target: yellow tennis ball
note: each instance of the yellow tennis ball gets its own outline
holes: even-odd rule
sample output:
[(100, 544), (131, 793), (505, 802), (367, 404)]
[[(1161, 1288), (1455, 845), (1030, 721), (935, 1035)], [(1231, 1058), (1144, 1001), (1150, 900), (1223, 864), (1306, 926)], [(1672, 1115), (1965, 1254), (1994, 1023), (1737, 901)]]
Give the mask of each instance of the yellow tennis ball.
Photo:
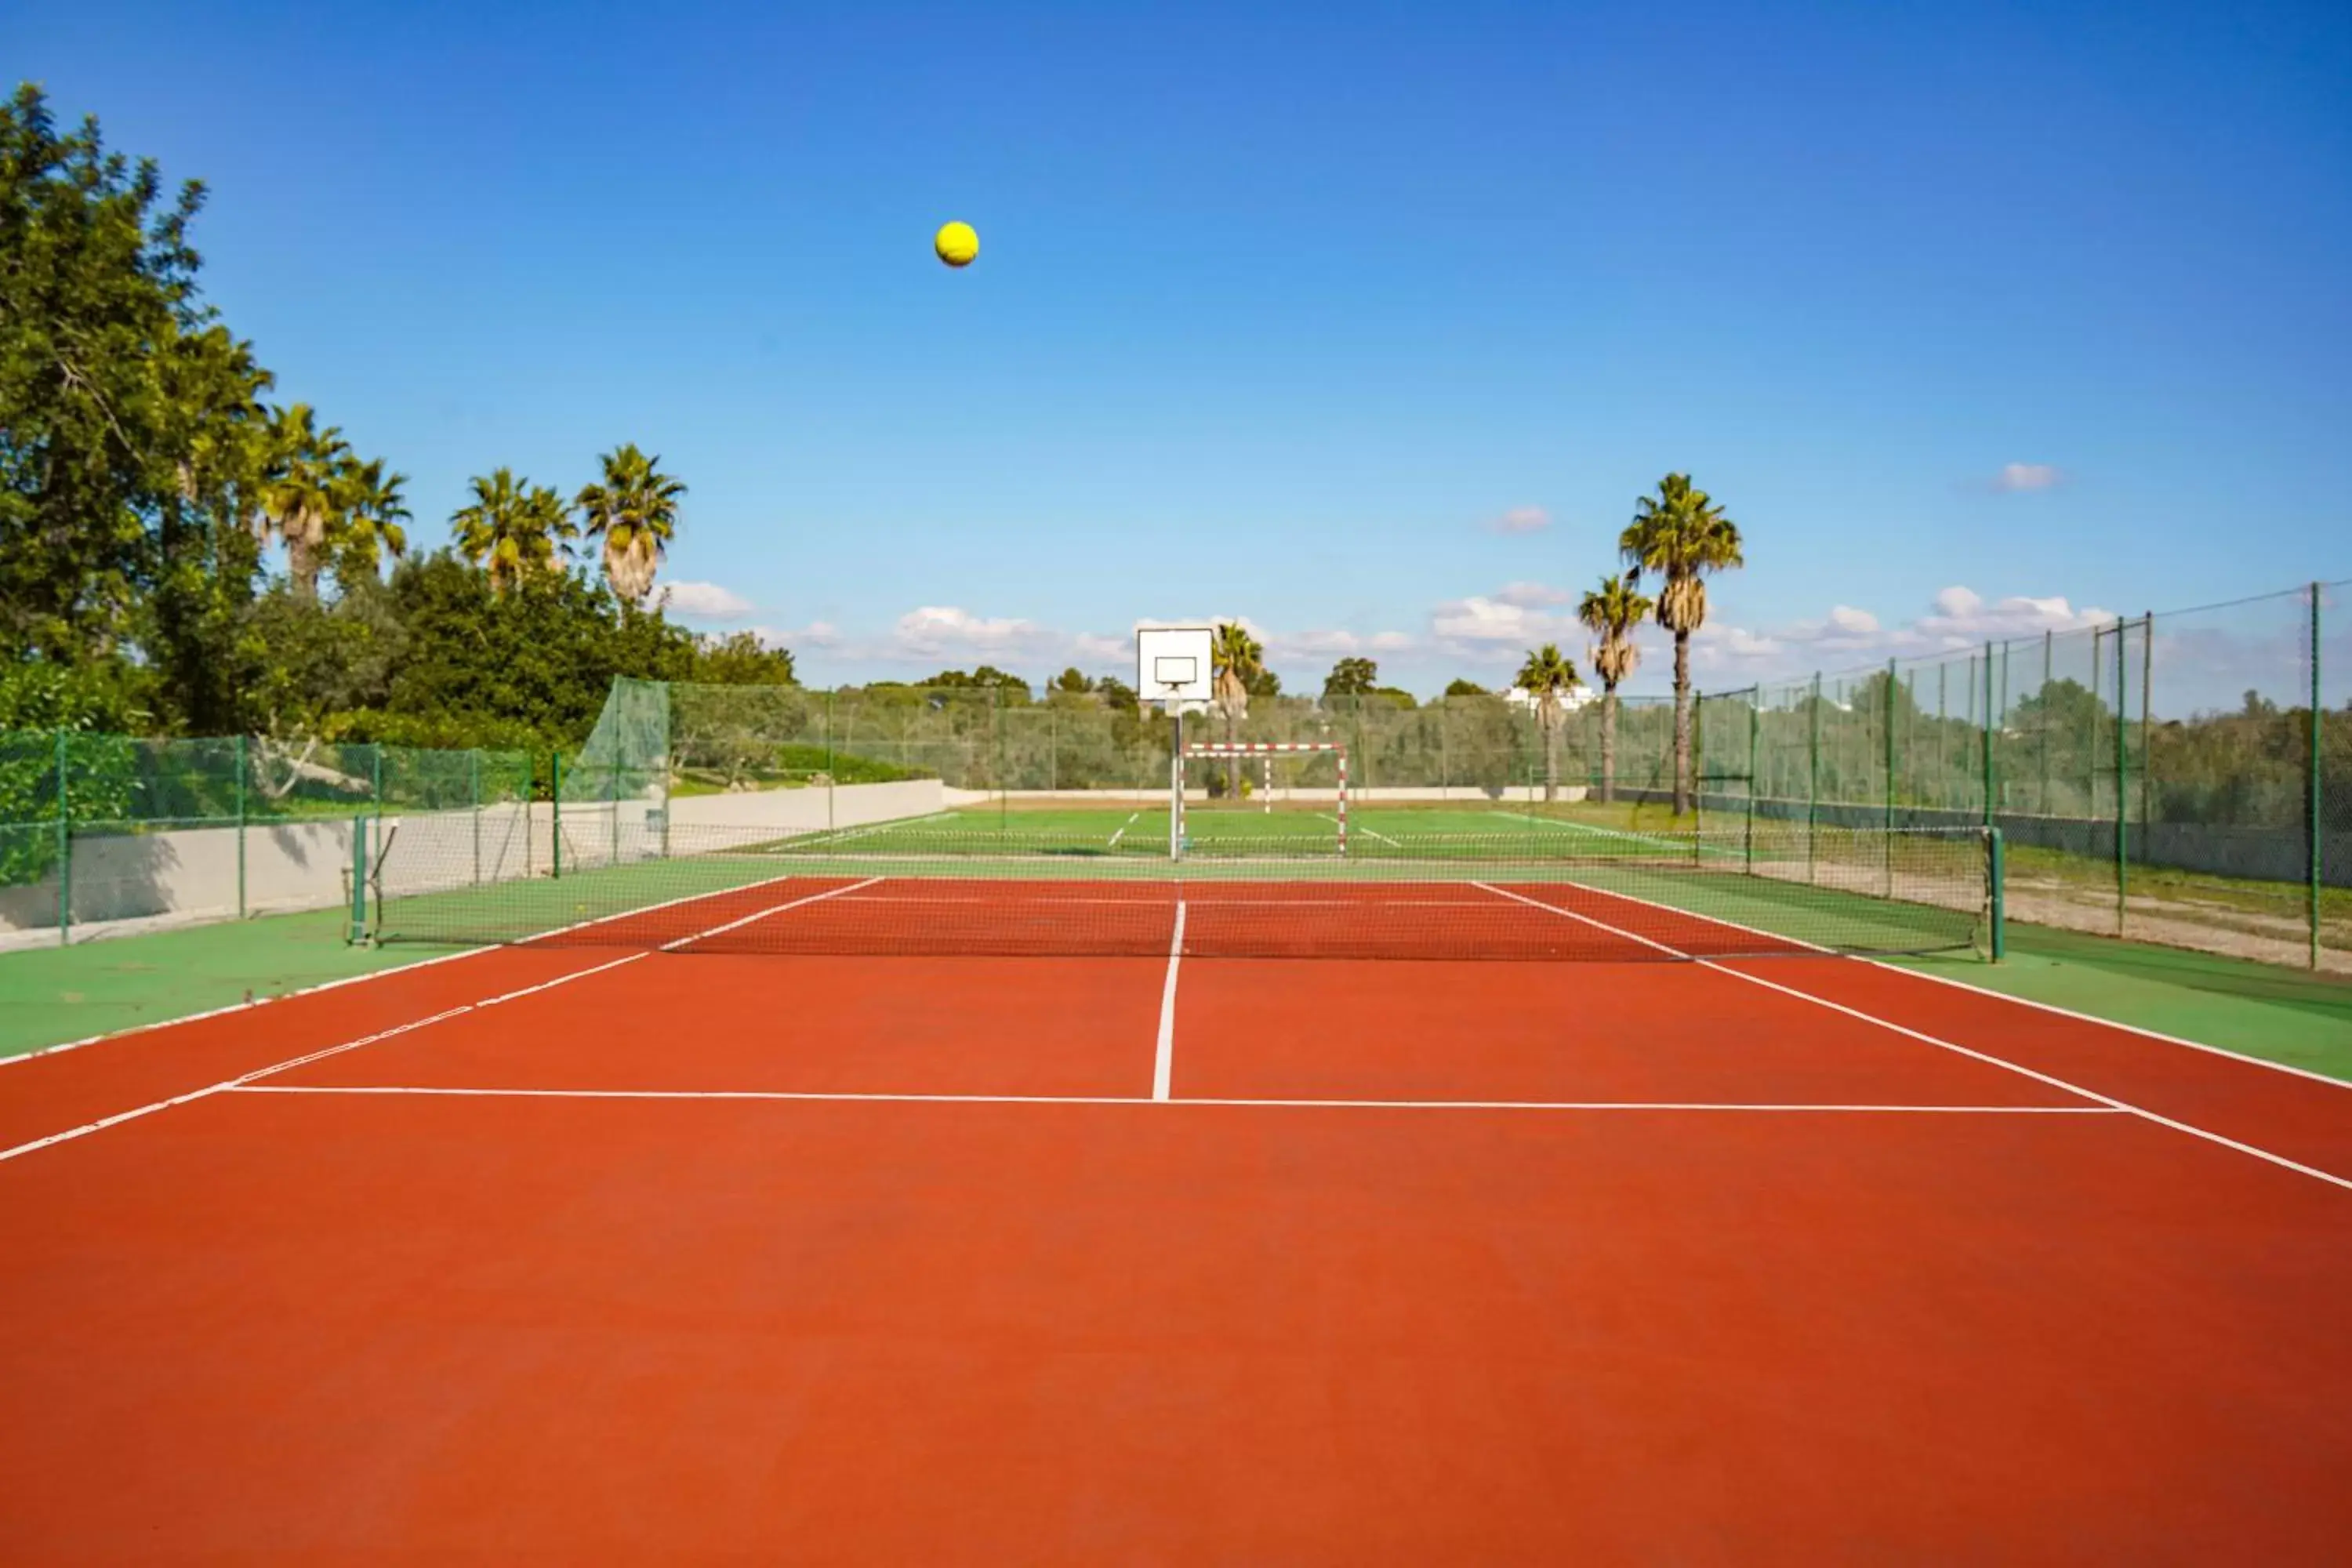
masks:
[(968, 266), (979, 254), (979, 242), (977, 234), (970, 225), (957, 221), (945, 224), (937, 233), (934, 243), (935, 251), (941, 261), (953, 268)]

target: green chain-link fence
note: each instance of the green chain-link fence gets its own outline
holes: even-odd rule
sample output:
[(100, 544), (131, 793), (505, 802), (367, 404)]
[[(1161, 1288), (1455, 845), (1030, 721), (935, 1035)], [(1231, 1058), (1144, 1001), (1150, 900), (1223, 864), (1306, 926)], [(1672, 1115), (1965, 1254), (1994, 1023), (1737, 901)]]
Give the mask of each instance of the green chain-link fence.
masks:
[[(126, 921), (222, 919), (282, 910), (352, 906), (385, 844), (400, 837), (447, 839), (451, 862), (485, 880), (517, 874), (532, 852), (530, 763), (516, 753), (279, 742), (254, 737), (164, 741), (74, 731), (0, 732), (0, 940), (37, 933), (69, 941), (77, 928)], [(543, 831), (537, 846), (542, 864), (550, 849)]]
[(2013, 640), (1867, 669), (1704, 696), (1698, 702), (1703, 807), (1837, 826), (1998, 826), (2008, 846), (2008, 908), (2011, 918), (2278, 962), (2352, 971), (2352, 627), (2338, 584)]

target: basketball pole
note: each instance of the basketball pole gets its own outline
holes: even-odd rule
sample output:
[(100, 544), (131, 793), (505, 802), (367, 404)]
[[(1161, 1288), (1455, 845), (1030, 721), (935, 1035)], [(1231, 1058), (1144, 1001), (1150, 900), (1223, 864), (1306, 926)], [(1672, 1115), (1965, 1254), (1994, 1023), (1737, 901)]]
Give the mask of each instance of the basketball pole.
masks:
[(1181, 859), (1184, 805), (1184, 747), (1182, 703), (1172, 699), (1168, 705), (1174, 725), (1171, 763), (1171, 861)]

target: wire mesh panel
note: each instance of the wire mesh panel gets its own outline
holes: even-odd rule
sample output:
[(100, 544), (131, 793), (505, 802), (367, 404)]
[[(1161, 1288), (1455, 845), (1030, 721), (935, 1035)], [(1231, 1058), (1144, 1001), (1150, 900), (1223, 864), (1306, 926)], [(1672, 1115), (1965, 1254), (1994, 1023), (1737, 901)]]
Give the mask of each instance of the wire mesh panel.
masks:
[(980, 831), (965, 822), (908, 824), (768, 838), (740, 830), (677, 830), (668, 858), (551, 878), (386, 898), (379, 923), (387, 939), (647, 946), (682, 952), (1165, 956), (1177, 940), (1176, 913), (1183, 906), (1182, 952), (1223, 957), (1617, 960), (1832, 952), (1911, 952), (1967, 948), (1986, 939), (1992, 900), (1984, 832), (1840, 830), (1832, 845), (1768, 825), (1739, 834), (1390, 834), (1352, 841), (1343, 856), (1326, 834), (1202, 835), (1177, 862), (1147, 836), (1121, 842), (1072, 830)]

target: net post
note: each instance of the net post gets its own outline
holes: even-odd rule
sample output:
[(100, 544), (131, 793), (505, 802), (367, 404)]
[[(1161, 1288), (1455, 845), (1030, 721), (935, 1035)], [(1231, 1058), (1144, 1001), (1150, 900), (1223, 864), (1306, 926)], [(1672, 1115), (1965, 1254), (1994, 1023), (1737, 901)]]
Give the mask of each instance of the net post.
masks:
[(561, 824), (561, 798), (562, 784), (561, 752), (551, 752), (551, 879), (560, 880), (562, 874)]
[(2003, 834), (1998, 826), (1987, 827), (1989, 937), (1990, 961), (1998, 963), (2005, 958), (2005, 853)]
[(53, 747), (56, 775), (56, 851), (58, 868), (58, 921), (60, 946), (69, 944), (71, 875), (71, 839), (68, 778), (69, 745), (68, 731), (61, 727), (55, 731)]
[(2127, 927), (2127, 756), (2128, 736), (2126, 694), (2126, 623), (2119, 617), (2116, 625), (2115, 695), (2116, 699), (2115, 749), (2116, 818), (2116, 822), (2115, 861), (2116, 882), (2116, 934), (2122, 938)]
[(352, 881), (350, 915), (347, 945), (357, 945), (364, 940), (366, 877), (367, 873), (367, 844), (364, 816), (354, 816), (352, 819)]
[(2321, 960), (2321, 902), (2323, 872), (2322, 787), (2322, 584), (2315, 580), (2309, 586), (2309, 613), (2310, 715), (2307, 767), (2307, 919), (2309, 967), (2316, 971)]
[(247, 737), (241, 732), (235, 739), (234, 755), (236, 831), (236, 913), (239, 920), (246, 919), (247, 911), (247, 781), (248, 763)]

